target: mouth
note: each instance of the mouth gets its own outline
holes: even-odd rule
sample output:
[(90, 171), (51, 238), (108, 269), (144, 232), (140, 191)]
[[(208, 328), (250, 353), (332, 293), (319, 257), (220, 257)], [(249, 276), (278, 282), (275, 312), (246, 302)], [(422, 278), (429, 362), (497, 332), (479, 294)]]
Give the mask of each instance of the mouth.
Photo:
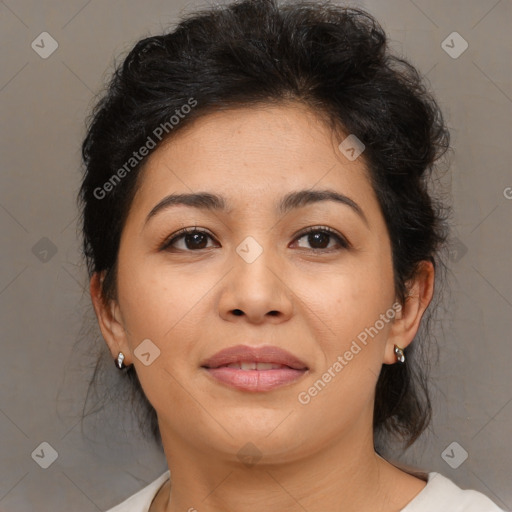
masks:
[(234, 368), (246, 371), (255, 370), (261, 371), (263, 370), (290, 369), (296, 369), (284, 364), (279, 364), (268, 362), (244, 361), (242, 362), (236, 362), (228, 364), (218, 366), (217, 368)]
[(267, 346), (257, 347), (238, 345), (219, 352), (202, 363), (201, 367), (218, 383), (246, 391), (267, 391), (293, 383), (307, 373), (309, 369), (305, 363), (292, 354), (278, 347)]
[(201, 367), (212, 369), (234, 365), (240, 365), (233, 367), (245, 370), (264, 370), (279, 369), (279, 368), (264, 367), (261, 365), (273, 365), (278, 367), (283, 366), (297, 370), (305, 370), (309, 369), (305, 363), (289, 352), (281, 348), (274, 346), (257, 346), (239, 345), (223, 349), (201, 363)]

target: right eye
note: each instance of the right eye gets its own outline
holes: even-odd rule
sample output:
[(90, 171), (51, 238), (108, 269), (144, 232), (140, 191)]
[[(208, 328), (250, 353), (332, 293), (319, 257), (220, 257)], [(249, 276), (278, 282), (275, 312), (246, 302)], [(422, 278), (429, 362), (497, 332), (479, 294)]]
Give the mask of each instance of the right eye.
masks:
[[(206, 231), (195, 228), (184, 228), (170, 236), (163, 244), (160, 249), (162, 251), (166, 250), (171, 251), (173, 248), (181, 251), (195, 251), (207, 248), (206, 245), (208, 237), (213, 240), (213, 237)], [(183, 242), (181, 247), (177, 247), (177, 241)]]

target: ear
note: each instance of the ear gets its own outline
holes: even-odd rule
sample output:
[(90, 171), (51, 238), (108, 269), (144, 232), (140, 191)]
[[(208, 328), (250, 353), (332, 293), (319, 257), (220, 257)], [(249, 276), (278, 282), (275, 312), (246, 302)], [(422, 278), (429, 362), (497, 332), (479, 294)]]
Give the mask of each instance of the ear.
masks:
[(106, 305), (101, 292), (104, 276), (104, 272), (101, 273), (95, 272), (91, 278), (90, 283), (90, 294), (100, 329), (114, 359), (117, 359), (119, 352), (123, 352), (125, 359), (124, 361), (127, 366), (131, 364), (131, 352), (127, 341), (126, 330), (122, 319), (117, 301), (111, 300)]
[(393, 321), (385, 349), (384, 364), (392, 364), (396, 363), (396, 357), (394, 353), (394, 345), (404, 348), (408, 346), (412, 341), (418, 330), (422, 316), (430, 303), (434, 292), (434, 281), (435, 273), (433, 263), (425, 260), (419, 263), (416, 274), (408, 283), (408, 294), (402, 307), (397, 313)]

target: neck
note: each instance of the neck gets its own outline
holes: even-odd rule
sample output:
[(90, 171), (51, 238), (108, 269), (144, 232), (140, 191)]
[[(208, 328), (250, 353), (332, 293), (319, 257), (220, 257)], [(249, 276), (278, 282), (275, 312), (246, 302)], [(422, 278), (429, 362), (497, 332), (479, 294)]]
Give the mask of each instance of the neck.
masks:
[(263, 457), (254, 464), (247, 461), (243, 462), (234, 454), (208, 452), (202, 447), (192, 446), (182, 439), (162, 436), (173, 485), (166, 485), (156, 501), (159, 505), (151, 508), (151, 512), (176, 512), (180, 511), (219, 512), (227, 510), (246, 512), (257, 510), (277, 511), (290, 510), (317, 512), (328, 510), (337, 512), (386, 511), (401, 510), (425, 486), (424, 482), (397, 469), (375, 453), (373, 447), (373, 438), (371, 432), (363, 436), (347, 436), (301, 457), (287, 460), (282, 455)]

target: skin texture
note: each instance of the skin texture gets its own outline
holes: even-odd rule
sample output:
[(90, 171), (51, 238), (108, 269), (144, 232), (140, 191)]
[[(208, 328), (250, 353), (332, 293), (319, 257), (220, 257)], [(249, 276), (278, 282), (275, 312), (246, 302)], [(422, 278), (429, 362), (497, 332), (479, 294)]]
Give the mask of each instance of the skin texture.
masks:
[[(90, 291), (100, 327), (114, 359), (123, 351), (126, 365), (134, 364), (146, 395), (156, 410), (172, 482), (161, 487), (150, 511), (247, 511), (399, 511), (424, 488), (425, 482), (394, 467), (374, 453), (372, 426), (374, 392), (381, 364), (397, 364), (393, 344), (405, 347), (412, 341), (433, 292), (434, 270), (426, 261), (409, 287), (409, 295), (402, 309), (306, 406), (298, 401), (297, 394), (308, 389), (350, 347), (353, 340), (397, 302), (394, 289), (391, 246), (385, 222), (367, 174), (363, 155), (351, 163), (336, 147), (345, 137), (333, 133), (314, 113), (298, 103), (227, 110), (206, 115), (177, 134), (148, 158), (120, 241), (117, 300), (103, 305), (100, 294), (100, 274), (92, 277)], [(257, 393), (238, 390), (214, 381), (200, 366), (205, 359), (220, 350), (237, 344), (280, 346), (305, 361), (310, 370), (299, 381), (271, 391)], [(331, 201), (316, 202), (281, 215), (275, 206), (286, 193), (305, 189), (332, 189), (354, 200), (364, 213), (366, 221), (348, 206)], [(230, 207), (230, 212), (202, 210), (188, 206), (176, 206), (160, 212), (145, 224), (147, 214), (166, 194), (208, 192), (222, 195)], [(159, 252), (160, 243), (181, 228), (194, 226), (212, 235), (197, 242), (190, 238), (177, 240), (172, 248)], [(350, 241), (346, 249), (332, 236), (316, 241), (300, 232), (309, 226), (329, 227)], [(235, 250), (248, 235), (254, 238), (264, 251), (253, 263), (247, 263)], [(160, 356), (146, 367), (133, 352), (147, 338), (160, 349)], [(238, 453), (249, 442), (256, 446), (262, 458), (250, 467), (240, 460)]]

